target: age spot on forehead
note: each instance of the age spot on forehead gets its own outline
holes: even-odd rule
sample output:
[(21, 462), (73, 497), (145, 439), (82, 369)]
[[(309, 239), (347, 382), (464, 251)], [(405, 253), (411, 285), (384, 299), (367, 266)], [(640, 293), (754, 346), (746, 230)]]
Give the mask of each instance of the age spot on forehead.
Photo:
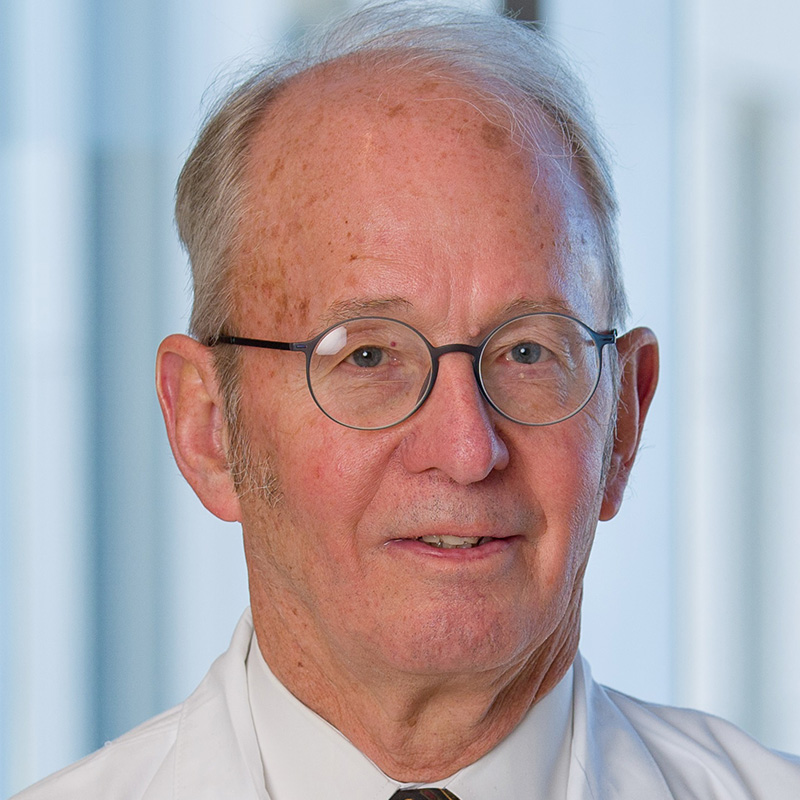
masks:
[(273, 271), (265, 271), (260, 263), (255, 259), (247, 266), (240, 266), (237, 271), (237, 287), (234, 317), (236, 325), (244, 325), (252, 316), (257, 308), (269, 305), (273, 322), (280, 325), (290, 308), (283, 282), (278, 276), (282, 268), (279, 260)]
[(480, 135), (486, 146), (493, 150), (500, 150), (504, 148), (508, 145), (510, 138), (508, 131), (504, 128), (487, 120), (482, 123)]
[(432, 79), (428, 78), (421, 81), (418, 86), (418, 90), (422, 96), (428, 93), (433, 93), (437, 92), (441, 84), (439, 80)]
[(277, 177), (283, 170), (284, 165), (284, 161), (283, 157), (278, 157), (275, 162), (268, 176), (268, 182), (274, 182)]

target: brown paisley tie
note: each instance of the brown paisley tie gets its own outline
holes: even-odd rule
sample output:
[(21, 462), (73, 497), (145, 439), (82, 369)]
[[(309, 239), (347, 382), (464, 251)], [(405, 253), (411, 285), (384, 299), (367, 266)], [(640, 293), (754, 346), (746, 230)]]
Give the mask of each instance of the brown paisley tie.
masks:
[(424, 788), (413, 790), (399, 790), (393, 794), (390, 800), (460, 800), (457, 796), (448, 790), (444, 789), (430, 788)]

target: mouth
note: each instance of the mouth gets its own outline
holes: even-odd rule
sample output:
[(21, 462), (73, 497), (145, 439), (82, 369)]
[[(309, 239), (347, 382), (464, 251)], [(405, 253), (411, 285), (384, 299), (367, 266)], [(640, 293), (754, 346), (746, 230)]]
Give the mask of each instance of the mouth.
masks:
[(444, 534), (446, 535), (429, 535), (420, 537), (415, 540), (439, 549), (471, 549), (487, 543), (493, 541), (493, 537), (466, 537)]

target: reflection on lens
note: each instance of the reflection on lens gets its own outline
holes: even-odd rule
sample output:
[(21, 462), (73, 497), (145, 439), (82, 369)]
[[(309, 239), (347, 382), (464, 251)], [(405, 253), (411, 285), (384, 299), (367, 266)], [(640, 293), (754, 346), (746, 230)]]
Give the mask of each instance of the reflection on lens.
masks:
[(344, 348), (347, 342), (347, 330), (345, 326), (339, 326), (326, 334), (317, 345), (316, 352), (320, 355), (334, 355)]
[[(431, 372), (431, 359), (429, 349), (423, 338), (413, 329), (401, 322), (379, 318), (364, 318), (343, 323), (321, 339), (312, 355), (309, 365), (309, 381), (314, 399), (326, 414), (342, 424), (363, 429), (377, 429), (393, 425), (413, 413), (425, 392), (426, 382)], [(329, 336), (337, 333), (336, 344), (343, 343), (339, 348), (330, 347)]]

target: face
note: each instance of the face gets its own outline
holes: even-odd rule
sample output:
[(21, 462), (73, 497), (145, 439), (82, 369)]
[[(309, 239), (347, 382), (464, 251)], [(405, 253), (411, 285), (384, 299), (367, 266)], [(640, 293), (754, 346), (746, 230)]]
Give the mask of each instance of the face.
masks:
[[(445, 354), (432, 395), (415, 415), (389, 430), (357, 432), (325, 418), (309, 396), (301, 354), (245, 349), (241, 361), (242, 427), (255, 465), (271, 464), (280, 498), (272, 504), (257, 492), (243, 492), (240, 505), (251, 580), (251, 595), (262, 648), (289, 649), (334, 669), (343, 665), (352, 673), (489, 673), (520, 670), (551, 644), (577, 634), (580, 585), (600, 507), (604, 456), (614, 410), (608, 370), (590, 404), (575, 417), (553, 426), (534, 428), (509, 422), (490, 409), (477, 391), (468, 354)], [(307, 339), (338, 320), (366, 314), (393, 317), (415, 326), (435, 345), (479, 341), (500, 322), (529, 310), (563, 310), (601, 331), (607, 327), (598, 235), (586, 198), (555, 131), (541, 125), (538, 156), (525, 153), (481, 113), (468, 90), (408, 74), (389, 89), (352, 70), (312, 78), (283, 97), (255, 141), (250, 160), (249, 208), (237, 270), (236, 335), (293, 341)], [(475, 548), (438, 549), (419, 540), (434, 535), (482, 538)]]

